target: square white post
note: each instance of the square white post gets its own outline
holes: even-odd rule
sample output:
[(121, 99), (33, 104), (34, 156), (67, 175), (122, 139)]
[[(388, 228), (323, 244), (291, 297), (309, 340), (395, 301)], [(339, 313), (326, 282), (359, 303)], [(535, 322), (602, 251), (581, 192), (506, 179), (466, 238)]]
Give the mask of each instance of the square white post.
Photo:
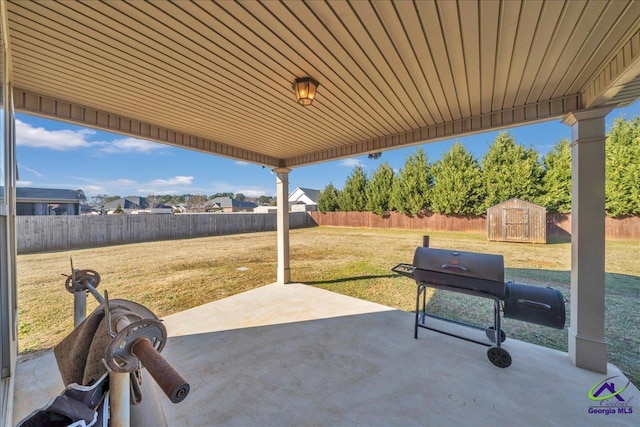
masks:
[(7, 7), (6, 2), (0, 2), (0, 185), (3, 189), (0, 198), (0, 425), (14, 425), (12, 420), (14, 395), (15, 369), (18, 351), (17, 314), (17, 277), (16, 272), (17, 252), (15, 220), (16, 212), (16, 192), (17, 171), (15, 129), (15, 113), (13, 103), (11, 53), (9, 41)]
[(562, 121), (572, 128), (571, 154), (572, 158), (571, 260), (571, 280), (570, 325), (568, 333), (568, 349), (569, 357), (576, 366), (603, 373), (607, 373), (607, 346), (604, 335), (605, 303), (605, 140), (605, 117), (611, 108), (573, 112)]
[(277, 278), (277, 283), (282, 284), (290, 283), (290, 263), (289, 240), (289, 214), (288, 191), (289, 184), (288, 177), (290, 169), (284, 168), (273, 169), (277, 176), (277, 249), (278, 255)]

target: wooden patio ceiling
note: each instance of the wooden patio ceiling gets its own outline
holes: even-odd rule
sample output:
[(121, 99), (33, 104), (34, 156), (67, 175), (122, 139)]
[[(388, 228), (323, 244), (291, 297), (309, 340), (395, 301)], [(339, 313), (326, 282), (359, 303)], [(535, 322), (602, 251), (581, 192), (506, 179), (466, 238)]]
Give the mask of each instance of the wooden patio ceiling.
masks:
[[(62, 2), (10, 0), (6, 1), (16, 110), (273, 167), (293, 167), (530, 122), (556, 118), (577, 110), (629, 104), (640, 96), (640, 1), (599, 1), (337, 1), (66, 1)], [(291, 85), (295, 78), (309, 75), (321, 83), (315, 103), (307, 108), (296, 104)]]

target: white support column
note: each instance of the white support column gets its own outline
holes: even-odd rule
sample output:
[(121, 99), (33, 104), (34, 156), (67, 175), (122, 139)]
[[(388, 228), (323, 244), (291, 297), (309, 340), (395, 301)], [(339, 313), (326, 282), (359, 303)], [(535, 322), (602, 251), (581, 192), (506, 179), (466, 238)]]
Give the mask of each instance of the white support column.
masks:
[(562, 122), (572, 127), (571, 155), (572, 159), (571, 268), (570, 326), (568, 333), (568, 351), (570, 359), (576, 366), (603, 373), (607, 373), (607, 346), (604, 335), (605, 303), (605, 171), (605, 117), (610, 108), (578, 112), (568, 115)]
[(283, 168), (277, 168), (273, 170), (277, 176), (277, 247), (278, 255), (277, 278), (277, 283), (282, 284), (286, 284), (290, 282), (290, 263), (289, 240), (289, 211), (288, 196), (289, 188), (288, 176), (291, 169)]
[(18, 352), (16, 264), (17, 260), (15, 219), (16, 213), (15, 189), (17, 178), (17, 164), (15, 150), (15, 116), (13, 99), (11, 53), (9, 40), (7, 10), (6, 2), (2, 1), (0, 5), (0, 185), (3, 189), (0, 199), (0, 425), (12, 425), (15, 376), (15, 369)]

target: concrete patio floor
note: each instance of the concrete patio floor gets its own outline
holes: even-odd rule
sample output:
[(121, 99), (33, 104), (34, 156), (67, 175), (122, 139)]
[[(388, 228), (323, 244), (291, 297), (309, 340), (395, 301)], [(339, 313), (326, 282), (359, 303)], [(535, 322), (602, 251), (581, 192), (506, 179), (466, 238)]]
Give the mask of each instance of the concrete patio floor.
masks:
[[(169, 316), (164, 319), (170, 338), (163, 354), (191, 385), (190, 394), (181, 404), (173, 404), (162, 394), (162, 404), (169, 426), (352, 426), (485, 426), (498, 424), (512, 426), (535, 426), (640, 425), (640, 392), (631, 384), (621, 395), (634, 413), (590, 414), (589, 408), (600, 404), (588, 399), (588, 392), (596, 384), (610, 377), (624, 375), (611, 363), (606, 375), (574, 367), (565, 353), (507, 338), (503, 345), (513, 357), (513, 364), (504, 370), (493, 366), (486, 357), (486, 347), (427, 330), (421, 330), (419, 340), (413, 338), (413, 314), (301, 284), (272, 284)], [(14, 415), (14, 424), (62, 391), (63, 387), (52, 352), (19, 362), (17, 370)], [(613, 404), (613, 398), (603, 402)]]

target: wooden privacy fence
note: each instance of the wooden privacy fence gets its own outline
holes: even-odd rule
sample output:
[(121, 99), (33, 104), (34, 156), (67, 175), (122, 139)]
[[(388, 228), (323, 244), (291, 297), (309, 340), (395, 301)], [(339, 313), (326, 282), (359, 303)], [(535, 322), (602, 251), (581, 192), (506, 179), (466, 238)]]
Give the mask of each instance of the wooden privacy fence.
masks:
[[(18, 252), (22, 253), (85, 248), (129, 243), (267, 231), (275, 231), (277, 225), (275, 213), (218, 213), (214, 214), (146, 215), (61, 216), (16, 216)], [(378, 228), (487, 233), (487, 225), (485, 216), (473, 216), (463, 217), (434, 214), (419, 216), (408, 216), (393, 212), (388, 217), (381, 217), (370, 212), (293, 212), (288, 215), (291, 229), (314, 226), (332, 226)], [(640, 216), (621, 219), (605, 218), (606, 239), (629, 239), (640, 240)], [(562, 214), (547, 214), (547, 237), (570, 238), (571, 216)]]
[(477, 217), (473, 216), (465, 217), (457, 217), (434, 214), (410, 216), (405, 215), (395, 212), (391, 212), (388, 216), (382, 217), (371, 212), (333, 212), (323, 213), (317, 212), (309, 212), (312, 217), (319, 226), (332, 226), (355, 227), (401, 229), (435, 231), (478, 232), (486, 232), (486, 221), (484, 217)]
[[(436, 214), (409, 216), (392, 211), (388, 216), (382, 217), (371, 212), (308, 212), (318, 226), (326, 226), (357, 227), (374, 228), (403, 229), (435, 231), (470, 232), (487, 233), (487, 221), (485, 216), (452, 216)], [(618, 219), (605, 217), (605, 238), (610, 239), (625, 239), (640, 240), (640, 216)], [(571, 228), (571, 214), (546, 214), (546, 225), (547, 237), (555, 237), (570, 238)]]
[[(146, 215), (28, 216), (16, 216), (18, 253), (27, 253), (54, 250), (87, 248), (138, 242), (212, 236), (277, 230), (276, 213), (217, 213), (212, 214)], [(316, 225), (306, 212), (294, 212), (289, 215), (290, 228), (300, 228)]]

